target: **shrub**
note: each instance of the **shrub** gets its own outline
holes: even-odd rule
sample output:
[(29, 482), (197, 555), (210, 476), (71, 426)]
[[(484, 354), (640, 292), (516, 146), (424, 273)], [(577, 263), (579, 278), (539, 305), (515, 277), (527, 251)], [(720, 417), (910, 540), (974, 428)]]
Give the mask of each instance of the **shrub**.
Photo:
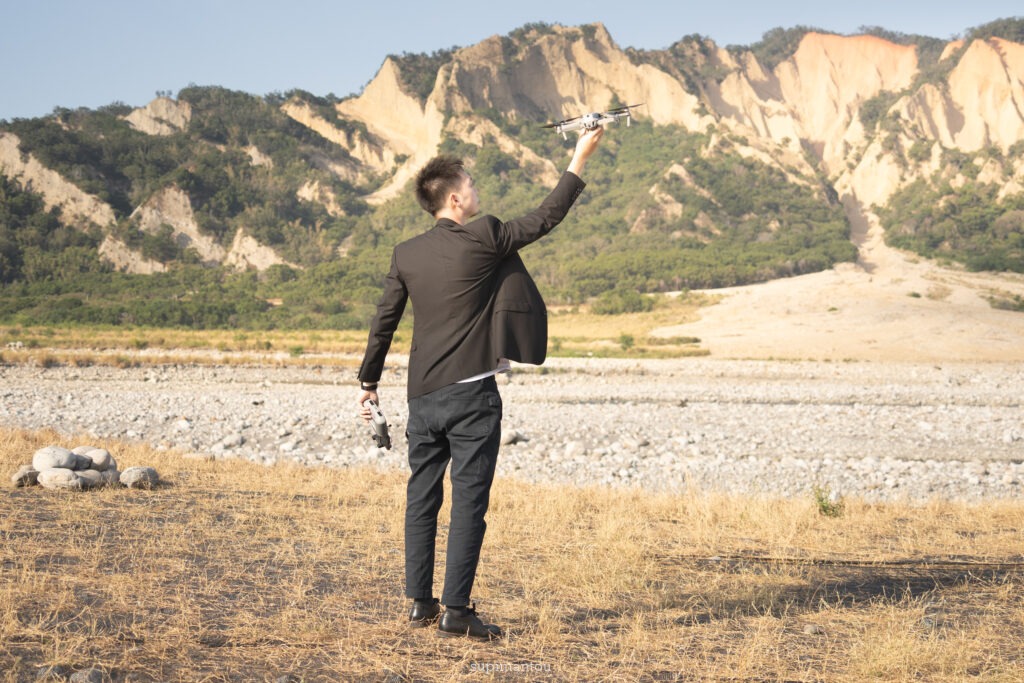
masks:
[(648, 295), (644, 295), (632, 290), (617, 289), (601, 294), (592, 306), (592, 311), (597, 314), (606, 315), (612, 315), (624, 313), (644, 312), (653, 309), (654, 303), (654, 298)]

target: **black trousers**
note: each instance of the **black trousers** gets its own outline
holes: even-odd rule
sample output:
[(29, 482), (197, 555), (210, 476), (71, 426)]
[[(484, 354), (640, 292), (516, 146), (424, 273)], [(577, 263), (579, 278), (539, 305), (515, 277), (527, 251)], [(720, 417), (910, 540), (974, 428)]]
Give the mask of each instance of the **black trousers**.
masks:
[(433, 578), (438, 514), (443, 502), (443, 482), (447, 465), (451, 462), (452, 501), (447, 550), (445, 579), (441, 603), (445, 605), (468, 605), (486, 527), (485, 517), (499, 449), (502, 403), (494, 376), (474, 382), (450, 385), (409, 400), (409, 419), (406, 433), (408, 441), (411, 475), (408, 482), (405, 527), (406, 596), (415, 599), (433, 598)]

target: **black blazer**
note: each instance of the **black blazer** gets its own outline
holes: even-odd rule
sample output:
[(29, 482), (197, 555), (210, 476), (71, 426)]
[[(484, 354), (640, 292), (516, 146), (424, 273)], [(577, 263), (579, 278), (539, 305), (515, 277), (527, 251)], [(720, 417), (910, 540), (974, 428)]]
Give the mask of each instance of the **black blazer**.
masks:
[(362, 382), (378, 382), (383, 371), (384, 361), (407, 301), (411, 299), (414, 317), (407, 392), (409, 399), (495, 368), (500, 358), (538, 364), (545, 359), (547, 338), (546, 308), (538, 290), (518, 254), (518, 250), (550, 232), (565, 216), (586, 185), (577, 175), (567, 171), (540, 206), (523, 217), (504, 223), (489, 214), (463, 225), (441, 218), (432, 229), (395, 246), (380, 303), (370, 329), (367, 348), (358, 376)]

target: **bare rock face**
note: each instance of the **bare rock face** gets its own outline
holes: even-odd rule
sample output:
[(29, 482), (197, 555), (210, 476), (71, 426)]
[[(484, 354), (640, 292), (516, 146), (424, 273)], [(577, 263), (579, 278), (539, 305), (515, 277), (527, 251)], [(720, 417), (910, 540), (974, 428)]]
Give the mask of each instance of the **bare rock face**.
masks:
[(209, 265), (219, 264), (225, 258), (225, 250), (211, 237), (202, 233), (196, 221), (189, 196), (177, 187), (167, 187), (152, 196), (131, 214), (138, 221), (140, 229), (145, 232), (156, 233), (166, 224), (174, 229), (174, 240), (181, 248), (194, 248), (204, 262)]
[(120, 483), (128, 488), (137, 489), (150, 489), (155, 487), (159, 481), (159, 477), (157, 471), (151, 467), (136, 466), (126, 469), (120, 476)]
[(143, 108), (136, 109), (124, 118), (136, 129), (151, 135), (158, 135), (162, 136), (171, 135), (187, 128), (191, 118), (191, 105), (186, 102), (178, 102), (168, 97), (158, 97)]
[(71, 450), (58, 446), (48, 446), (38, 450), (34, 455), (32, 462), (32, 467), (39, 472), (56, 468), (73, 470), (79, 461), (77, 457)]
[(553, 115), (564, 113), (575, 115), (608, 107), (615, 98), (626, 104), (645, 103), (645, 116), (659, 124), (675, 123), (694, 130), (701, 130), (715, 119), (700, 112), (698, 97), (687, 90), (684, 84), (666, 72), (649, 64), (636, 64), (615, 43), (603, 25), (598, 23), (584, 29), (572, 27), (553, 27), (549, 33), (532, 39), (513, 55), (506, 54), (502, 39), (495, 37), (456, 52), (450, 69), (442, 69), (431, 98), (443, 104), (443, 108), (462, 114), (474, 110), (493, 107), (503, 111), (522, 111), (529, 109)]
[[(298, 122), (345, 149), (351, 156), (373, 172), (382, 173), (390, 170), (395, 166), (396, 156), (394, 151), (374, 140), (368, 139), (359, 131), (350, 132), (340, 129), (322, 117), (307, 104), (289, 101), (282, 105), (281, 111)], [(351, 181), (359, 177), (357, 173), (349, 169), (338, 173), (344, 179)]]
[[(613, 41), (601, 24), (579, 28), (554, 26), (512, 44), (498, 35), (457, 51), (438, 72), (432, 92), (424, 99), (403, 89), (400, 61), (388, 59), (362, 94), (337, 104), (339, 115), (363, 123), (380, 146), (372, 158), (357, 157), (361, 165), (392, 176), (365, 199), (375, 205), (395, 196), (427, 158), (434, 154), (443, 135), (479, 144), (482, 138), (528, 165), (536, 161), (473, 112), (493, 108), (513, 118), (520, 113), (566, 116), (598, 110), (614, 101), (645, 104), (636, 114), (659, 124), (675, 124), (700, 133), (714, 126), (719, 137), (729, 133), (751, 140), (741, 152), (797, 176), (814, 177), (815, 171), (803, 156), (808, 149), (833, 180), (841, 198), (866, 206), (883, 205), (900, 186), (936, 171), (943, 147), (974, 152), (992, 144), (1005, 149), (1024, 138), (1024, 110), (1015, 104), (1024, 101), (1024, 45), (998, 39), (950, 43), (942, 58), (958, 60), (946, 81), (909, 90), (920, 70), (916, 48), (869, 35), (845, 36), (808, 32), (792, 56), (769, 69), (750, 52), (734, 53), (705, 40), (680, 47), (694, 51), (691, 61), (723, 76), (699, 77), (635, 61)], [(904, 93), (885, 115), (898, 117), (905, 132), (898, 133), (896, 145), (876, 130), (865, 130), (859, 115), (862, 104), (883, 93)], [(288, 115), (318, 131), (328, 125), (310, 109), (293, 105)], [(934, 141), (931, 158), (907, 165), (905, 152), (921, 139)], [(543, 167), (541, 159), (536, 172), (546, 183), (556, 170)], [(389, 163), (403, 155), (409, 158), (397, 168)], [(1011, 186), (1015, 179), (1002, 176), (995, 180)], [(646, 220), (639, 220), (635, 230), (642, 231)]]
[(406, 155), (408, 159), (384, 186), (367, 197), (366, 201), (372, 204), (380, 204), (397, 195), (415, 174), (435, 153), (442, 139), (445, 117), (433, 96), (424, 103), (403, 91), (397, 64), (389, 57), (360, 96), (339, 103), (336, 108), (341, 115), (364, 123), (371, 134), (396, 155)]
[(112, 226), (115, 222), (115, 215), (111, 206), (94, 196), (86, 193), (55, 171), (46, 167), (30, 154), (23, 155), (20, 148), (20, 139), (12, 133), (2, 132), (0, 136), (0, 173), (19, 180), (27, 188), (41, 195), (47, 210), (55, 208), (59, 210), (62, 223), (83, 229), (93, 225), (103, 227)]
[(996, 145), (1004, 150), (1024, 137), (1024, 111), (1019, 107), (1024, 98), (1024, 46), (996, 38), (984, 41), (976, 40), (969, 45), (960, 61), (950, 74), (948, 81), (950, 98), (954, 106), (963, 113), (961, 129), (950, 131), (950, 136), (957, 146), (965, 150), (978, 150), (989, 145)]
[(243, 230), (239, 229), (236, 233), (229, 251), (223, 261), (224, 265), (232, 267), (238, 270), (244, 270), (251, 268), (261, 271), (274, 265), (285, 264), (295, 268), (300, 268), (295, 264), (289, 263), (280, 257), (271, 247), (260, 244), (257, 240), (246, 234)]
[(45, 488), (53, 490), (73, 490), (78, 491), (84, 488), (82, 480), (77, 473), (70, 469), (64, 468), (50, 468), (39, 471), (38, 483)]
[[(201, 232), (192, 209), (190, 197), (178, 187), (168, 187), (156, 193), (133, 212), (132, 217), (138, 221), (140, 229), (153, 234), (168, 225), (174, 230), (173, 238), (181, 248), (193, 248), (206, 265), (225, 265), (240, 270), (251, 268), (262, 271), (274, 265), (285, 264), (297, 267), (281, 258), (271, 247), (263, 245), (240, 229), (236, 232), (231, 247), (226, 250), (211, 237)], [(163, 272), (167, 268), (162, 264), (146, 259), (109, 235), (101, 245), (100, 253), (120, 269), (133, 273)]]
[(550, 160), (542, 158), (534, 152), (502, 132), (493, 122), (485, 119), (452, 119), (445, 129), (459, 139), (464, 140), (483, 147), (495, 143), (500, 150), (516, 158), (525, 168), (530, 169), (533, 176), (537, 181), (546, 185), (553, 186), (558, 182), (561, 173)]
[(859, 131), (860, 123), (856, 117), (857, 105), (884, 90), (897, 91), (909, 86), (917, 72), (917, 60), (915, 47), (897, 45), (873, 36), (858, 36), (848, 37), (810, 33), (805, 36), (793, 58), (779, 65), (775, 71), (784, 100), (799, 122), (803, 137), (820, 145), (822, 159), (828, 169), (833, 171), (842, 167), (846, 157), (844, 144), (852, 124)]
[(301, 200), (318, 203), (326, 209), (329, 214), (336, 217), (346, 215), (344, 209), (338, 203), (337, 198), (331, 189), (322, 185), (318, 179), (313, 181), (308, 181), (297, 191), (296, 196)]
[(246, 153), (250, 156), (251, 162), (253, 166), (261, 166), (271, 168), (274, 166), (272, 158), (258, 149), (255, 145), (251, 145), (245, 148)]
[(141, 253), (133, 251), (125, 243), (108, 234), (99, 247), (99, 255), (120, 271), (135, 274), (149, 274), (166, 271), (167, 267), (163, 263), (144, 257)]

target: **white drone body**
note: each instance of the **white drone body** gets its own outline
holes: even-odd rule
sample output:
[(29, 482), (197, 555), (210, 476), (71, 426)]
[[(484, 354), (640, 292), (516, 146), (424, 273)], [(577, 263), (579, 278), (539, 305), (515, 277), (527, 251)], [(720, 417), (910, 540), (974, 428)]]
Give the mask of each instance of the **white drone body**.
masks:
[(556, 132), (562, 134), (566, 140), (568, 132), (581, 130), (592, 130), (602, 125), (614, 122), (621, 118), (625, 118), (628, 127), (631, 121), (631, 109), (642, 105), (638, 105), (619, 107), (606, 112), (595, 112), (572, 118), (556, 123), (545, 125), (546, 128), (554, 128)]

